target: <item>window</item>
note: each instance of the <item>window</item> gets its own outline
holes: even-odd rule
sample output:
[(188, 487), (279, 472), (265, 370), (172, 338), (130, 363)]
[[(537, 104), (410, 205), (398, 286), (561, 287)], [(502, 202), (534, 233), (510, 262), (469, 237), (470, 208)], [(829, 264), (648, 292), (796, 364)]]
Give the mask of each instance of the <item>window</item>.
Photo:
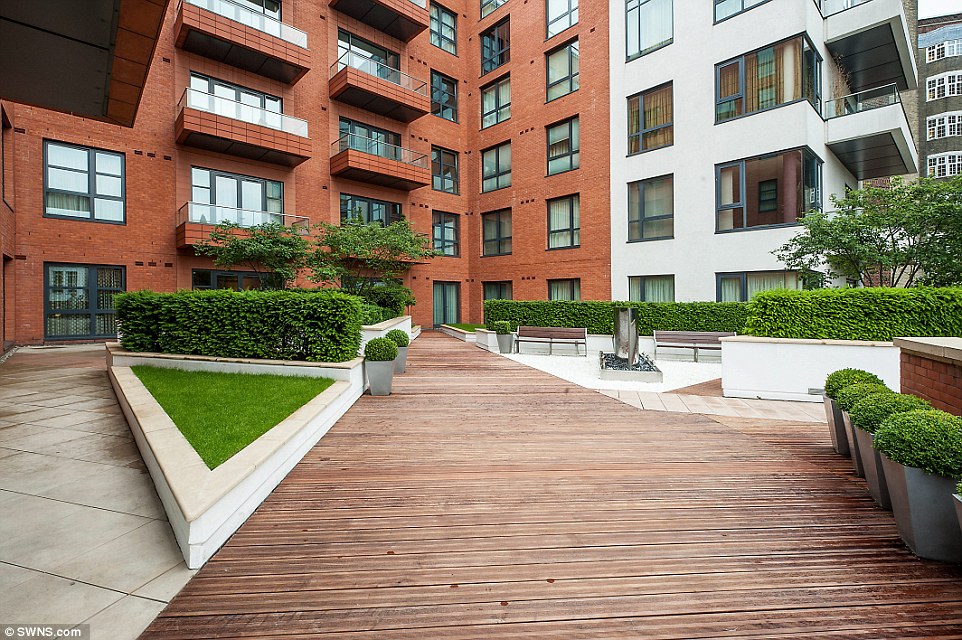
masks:
[(454, 122), (458, 122), (457, 112), (458, 106), (457, 81), (445, 75), (432, 70), (431, 75), (432, 99), (432, 114), (447, 120)]
[(282, 99), (275, 96), (192, 72), (190, 79), (190, 85), (191, 89), (271, 112), (272, 113), (283, 113), (283, 106)]
[(448, 52), (456, 55), (457, 51), (456, 36), (456, 14), (433, 2), (430, 8), (430, 40), (431, 44)]
[(578, 90), (579, 86), (579, 45), (577, 40), (547, 54), (547, 102)]
[(204, 269), (194, 269), (192, 273), (192, 288), (196, 290), (227, 289), (237, 291), (262, 289), (267, 274), (253, 272), (208, 270)]
[(722, 122), (736, 117), (761, 111), (806, 98), (817, 111), (821, 112), (820, 91), (821, 59), (806, 37), (796, 37), (726, 62), (716, 65), (716, 122)]
[(497, 282), (483, 282), (483, 294), (484, 300), (512, 300), (512, 281), (501, 281)]
[(670, 44), (673, 38), (673, 0), (627, 0), (626, 9), (627, 57), (631, 59), (643, 55), (663, 46)]
[(551, 175), (579, 168), (580, 164), (580, 145), (579, 122), (578, 116), (548, 127), (547, 132), (547, 148), (548, 174)]
[(505, 19), (482, 34), (481, 39), (481, 61), (482, 75), (510, 62), (510, 20)]
[(488, 127), (508, 119), (511, 114), (511, 103), (510, 78), (506, 76), (481, 89), (481, 112), (482, 128)]
[(673, 238), (673, 176), (669, 175), (661, 177), (629, 183), (628, 188), (628, 241), (634, 241)]
[(821, 208), (821, 162), (808, 148), (788, 151), (716, 166), (717, 204), (717, 231), (727, 231), (766, 226), (794, 224), (810, 210)]
[(546, 22), (547, 38), (550, 38), (564, 31), (574, 25), (578, 22), (578, 0), (546, 0)]
[(231, 222), (247, 227), (272, 222), (283, 222), (283, 183), (275, 181), (203, 168), (191, 167), (191, 198), (194, 220), (203, 224), (218, 224), (224, 222)]
[(575, 194), (570, 196), (554, 199), (548, 201), (548, 249), (580, 247), (580, 194)]
[(548, 280), (548, 300), (575, 301), (581, 300), (580, 279), (559, 279), (557, 280)]
[(449, 213), (434, 211), (432, 221), (432, 226), (433, 248), (439, 251), (445, 256), (458, 257), (460, 254), (459, 231), (459, 220), (460, 216)]
[(405, 159), (400, 144), (401, 139), (400, 134), (341, 117), (339, 121), (339, 134), (343, 142), (339, 147), (341, 151), (347, 148), (382, 157), (403, 162)]
[(125, 223), (125, 162), (123, 154), (80, 147), (45, 140), (44, 152), (45, 162), (45, 216), (93, 220), (102, 222)]
[[(338, 59), (350, 66), (360, 68), (373, 75), (384, 76), (395, 83), (399, 83), (400, 79), (397, 74), (391, 73), (391, 70), (399, 70), (399, 54), (357, 36), (342, 29), (338, 29)], [(379, 64), (371, 64), (371, 60)]]
[(669, 84), (628, 98), (628, 153), (632, 154), (667, 146), (673, 144), (673, 84)]
[(962, 73), (945, 73), (926, 79), (926, 100), (929, 101), (942, 98), (962, 95)]
[(485, 17), (507, 2), (507, 0), (481, 0), (480, 12), (481, 18)]
[(343, 193), (340, 196), (340, 214), (342, 222), (352, 219), (356, 219), (367, 224), (378, 223), (385, 225), (402, 220), (401, 204)]
[(281, 4), (280, 0), (235, 0), (236, 3), (257, 13), (262, 13), (279, 21), (281, 20)]
[(769, 0), (714, 0), (714, 19), (716, 23), (768, 1)]
[(962, 136), (962, 111), (944, 113), (934, 116), (928, 117), (926, 121), (927, 140), (931, 140), (956, 136)]
[(459, 193), (458, 155), (456, 152), (439, 147), (434, 146), (432, 149), (432, 186), (434, 190), (455, 194)]
[(797, 290), (802, 288), (800, 276), (795, 272), (785, 271), (763, 271), (761, 272), (741, 272), (716, 274), (716, 300), (720, 302), (745, 302), (752, 298), (758, 292), (777, 289), (784, 289)]
[(487, 192), (508, 187), (512, 185), (511, 166), (511, 145), (510, 141), (498, 146), (482, 151), (482, 192)]
[(70, 264), (49, 264), (45, 265), (45, 337), (49, 339), (94, 338), (112, 337), (116, 335), (114, 297), (125, 290), (125, 269), (120, 266), (93, 266)]
[(443, 324), (451, 324), (460, 322), (460, 282), (447, 282), (435, 281), (433, 284), (433, 321), (435, 328), (439, 327)]
[(945, 153), (934, 155), (927, 156), (928, 177), (948, 177), (962, 174), (962, 152), (955, 152), (953, 153)]
[(962, 39), (955, 39), (927, 47), (926, 52), (926, 62), (929, 63), (948, 57), (962, 56)]
[(482, 229), (483, 241), (482, 256), (488, 256), (506, 255), (512, 253), (512, 219), (510, 210), (503, 210), (482, 214)]
[(652, 302), (674, 302), (674, 275), (661, 275), (659, 276), (639, 276), (629, 277), (629, 301)]

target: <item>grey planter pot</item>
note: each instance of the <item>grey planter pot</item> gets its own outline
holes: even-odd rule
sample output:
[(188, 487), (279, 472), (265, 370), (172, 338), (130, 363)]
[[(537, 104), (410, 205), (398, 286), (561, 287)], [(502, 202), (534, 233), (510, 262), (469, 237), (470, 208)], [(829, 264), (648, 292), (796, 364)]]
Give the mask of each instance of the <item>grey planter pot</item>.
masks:
[(956, 494), (952, 497), (954, 497), (955, 505), (955, 509), (957, 514), (960, 530), (962, 532), (962, 495)]
[(861, 428), (853, 427), (858, 444), (858, 448), (867, 485), (871, 495), (878, 505), (884, 509), (891, 510), (891, 502), (888, 488), (881, 462), (880, 454), (873, 447), (874, 436)]
[(881, 461), (888, 484), (895, 519), (900, 536), (910, 549), (919, 557), (946, 562), (962, 563), (962, 531), (959, 527), (957, 505), (953, 508), (953, 497), (956, 481), (951, 478), (929, 474), (919, 469), (898, 464), (880, 454)]
[(513, 342), (514, 334), (498, 334), (497, 339), (500, 353), (505, 354), (511, 354), (513, 347)]
[(841, 455), (847, 456), (851, 455), (850, 449), (841, 412), (835, 400), (823, 395), (823, 400), (833, 448), (835, 452)]
[(404, 373), (406, 368), (406, 360), (407, 356), (408, 348), (407, 346), (402, 347), (398, 346), (398, 357), (394, 361), (394, 373)]
[(395, 361), (365, 361), (365, 367), (368, 379), (371, 395), (376, 396), (388, 396), (391, 392), (395, 365)]
[(847, 411), (842, 411), (843, 422), (847, 441), (851, 454), (854, 469), (856, 477), (863, 477), (865, 476), (859, 451), (858, 441), (855, 437), (854, 431)]

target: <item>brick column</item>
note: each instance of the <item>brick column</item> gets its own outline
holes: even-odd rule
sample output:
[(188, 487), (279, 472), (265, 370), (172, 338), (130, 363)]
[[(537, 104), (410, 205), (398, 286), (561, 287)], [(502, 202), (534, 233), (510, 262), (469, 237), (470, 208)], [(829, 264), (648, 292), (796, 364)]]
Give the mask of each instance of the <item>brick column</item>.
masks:
[(962, 415), (962, 338), (896, 338), (893, 343), (901, 349), (901, 389), (903, 393), (909, 393), (929, 401), (935, 408), (944, 410), (955, 415)]

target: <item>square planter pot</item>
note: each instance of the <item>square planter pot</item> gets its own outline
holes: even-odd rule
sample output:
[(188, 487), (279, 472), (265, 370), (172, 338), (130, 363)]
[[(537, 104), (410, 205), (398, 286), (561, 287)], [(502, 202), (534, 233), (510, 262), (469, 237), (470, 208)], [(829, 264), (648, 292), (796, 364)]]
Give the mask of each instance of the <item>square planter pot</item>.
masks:
[(879, 452), (875, 450), (873, 445), (874, 435), (857, 427), (853, 427), (858, 445), (858, 450), (861, 460), (865, 478), (870, 494), (877, 504), (884, 509), (892, 510), (888, 487), (882, 466)]
[(394, 361), (394, 373), (404, 373), (406, 368), (406, 359), (409, 346), (400, 347), (399, 345), (398, 350), (398, 357)]
[(864, 471), (862, 467), (862, 461), (859, 452), (858, 442), (855, 436), (853, 427), (852, 427), (849, 415), (846, 411), (842, 411), (843, 422), (846, 435), (847, 442), (851, 452), (851, 456), (856, 477), (864, 477)]
[(497, 339), (500, 353), (505, 354), (510, 354), (513, 348), (514, 336), (513, 334), (498, 334)]
[(833, 448), (835, 452), (841, 455), (848, 456), (852, 454), (849, 447), (841, 411), (834, 399), (823, 395), (823, 400), (832, 443)]
[(370, 391), (372, 396), (385, 396), (390, 395), (392, 386), (395, 365), (395, 361), (366, 361), (364, 363), (368, 379)]
[(919, 469), (898, 464), (880, 454), (881, 461), (888, 484), (895, 519), (900, 536), (910, 549), (919, 557), (946, 562), (962, 563), (962, 529), (960, 529), (953, 496), (956, 481), (951, 478), (929, 474)]
[(960, 531), (962, 531), (962, 495), (956, 494), (953, 496), (955, 503), (955, 507), (959, 523)]

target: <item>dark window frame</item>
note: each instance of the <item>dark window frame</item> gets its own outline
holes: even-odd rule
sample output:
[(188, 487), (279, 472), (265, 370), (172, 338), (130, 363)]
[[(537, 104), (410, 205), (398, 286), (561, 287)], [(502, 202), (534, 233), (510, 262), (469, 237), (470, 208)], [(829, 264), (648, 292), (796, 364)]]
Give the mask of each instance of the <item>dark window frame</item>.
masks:
[[(459, 156), (458, 152), (439, 146), (433, 144), (431, 152), (432, 176), (432, 190), (459, 195)], [(443, 189), (445, 177), (444, 168), (453, 168), (453, 189)], [(444, 162), (446, 156), (453, 157), (453, 163)], [(438, 160), (434, 161), (436, 155)]]
[[(510, 17), (506, 17), (481, 33), (481, 76), (485, 75), (510, 62)], [(487, 41), (492, 38), (507, 45), (494, 49)], [(505, 31), (501, 31), (504, 27)]]
[[(261, 208), (257, 211), (283, 216), (285, 211), (284, 186), (284, 181), (274, 180), (206, 167), (191, 165), (190, 169), (191, 189), (191, 202), (213, 206), (225, 206), (215, 204), (216, 200), (216, 176), (223, 176), (237, 180), (237, 201), (239, 205), (242, 201), (242, 181), (257, 182), (263, 184)], [(209, 178), (209, 189), (211, 202), (204, 203), (193, 200), (193, 192), (195, 187), (199, 188), (194, 183), (194, 170), (208, 172)], [(280, 212), (269, 212), (267, 207), (268, 195), (268, 183), (277, 183), (280, 188)], [(247, 210), (242, 207), (237, 207), (238, 210)]]
[[(509, 0), (481, 0), (480, 5), (480, 18), (483, 19), (505, 4)], [(484, 11), (487, 7), (491, 7), (488, 11)]]
[(719, 19), (717, 12), (718, 6), (727, 0), (714, 0), (713, 11), (714, 24), (718, 24), (765, 4), (771, 0), (761, 0), (749, 7), (745, 8), (744, 4), (746, 0), (739, 0), (741, 4), (742, 8), (726, 16)]
[[(629, 286), (629, 301), (646, 302), (647, 301), (647, 280), (650, 278), (671, 278), (672, 286), (672, 301), (674, 301), (675, 295), (675, 274), (649, 274), (651, 275), (637, 276), (628, 276)], [(634, 279), (639, 279), (643, 285), (640, 287), (641, 295), (641, 300), (632, 300), (631, 297), (632, 283), (630, 282)]]
[[(631, 206), (628, 207), (628, 243), (657, 241), (674, 239), (674, 174), (671, 173), (635, 181), (628, 183), (628, 199), (630, 203), (630, 192), (633, 184), (639, 184), (639, 214), (637, 219), (633, 219)], [(645, 200), (644, 191), (647, 184), (656, 181), (662, 181), (670, 178), (672, 182), (672, 213), (649, 216), (644, 215), (644, 204)], [(672, 235), (662, 236), (645, 237), (644, 230), (646, 221), (672, 220)], [(633, 239), (631, 231), (633, 225), (637, 225), (639, 229), (639, 237)]]
[[(349, 208), (352, 201), (359, 201), (367, 205), (367, 211), (370, 212), (372, 205), (384, 205), (387, 216), (379, 222), (384, 226), (403, 220), (402, 203), (383, 200), (342, 192), (339, 195), (339, 204), (340, 220), (342, 224), (348, 220), (346, 209)], [(372, 220), (369, 215), (366, 221), (363, 216), (359, 219), (368, 225), (379, 221), (373, 218)]]
[(773, 270), (734, 271), (730, 272), (715, 272), (716, 286), (716, 302), (722, 302), (722, 280), (739, 278), (740, 283), (739, 299), (738, 302), (748, 302), (748, 296), (747, 279), (749, 274), (784, 274), (795, 273), (798, 277), (798, 273), (789, 269), (777, 269)]
[[(545, 0), (545, 10), (546, 40), (561, 34), (578, 24), (580, 16), (578, 15), (579, 9), (579, 0)], [(568, 8), (565, 12), (553, 20), (550, 19), (550, 5), (552, 1), (566, 3)], [(552, 25), (561, 22), (567, 20), (568, 25), (558, 31), (552, 32)], [(575, 15), (574, 20), (570, 19), (573, 13)]]
[[(453, 122), (458, 123), (458, 81), (451, 77), (432, 69), (431, 74), (431, 99), (432, 115)], [(445, 84), (450, 85), (451, 89), (446, 88)], [(444, 114), (450, 111), (450, 117)]]
[[(673, 43), (674, 27), (674, 1), (672, 1), (672, 35), (667, 40), (655, 45), (653, 45), (646, 49), (641, 49), (635, 53), (628, 50), (628, 46), (629, 38), (628, 34), (631, 27), (631, 23), (629, 15), (633, 7), (631, 5), (636, 3), (639, 17), (638, 26), (640, 32), (642, 23), (641, 18), (641, 10), (643, 5), (651, 0), (626, 0), (625, 7), (625, 40), (626, 62), (629, 62), (656, 51)], [(641, 39), (639, 34), (639, 46)]]
[[(580, 239), (580, 193), (576, 193), (549, 199), (546, 201), (547, 213), (547, 246), (546, 250), (552, 251), (557, 250), (578, 248), (581, 246)], [(551, 225), (551, 204), (560, 201), (569, 201), (568, 212), (568, 227), (553, 229)], [(556, 234), (568, 234), (568, 243), (556, 246), (551, 246), (551, 237)]]
[(284, 114), (284, 102), (282, 98), (265, 92), (240, 85), (205, 74), (191, 70), (189, 80), (192, 89), (194, 79), (207, 81), (208, 86), (206, 93), (216, 96), (214, 87), (218, 84), (235, 91), (235, 96), (234, 101), (240, 104), (246, 104), (241, 101), (240, 96), (242, 92), (251, 95), (257, 95), (260, 99), (260, 108), (266, 111), (273, 111), (267, 107), (269, 99), (275, 101), (278, 106), (276, 113)]
[[(495, 174), (489, 175), (485, 175), (484, 170), (484, 158), (486, 153), (494, 152), (496, 157), (495, 166), (500, 167), (502, 150), (506, 147), (511, 149), (511, 140), (487, 148), (481, 151), (482, 189), (482, 193), (488, 193), (507, 188), (512, 186), (513, 151), (512, 149), (511, 163), (506, 171), (502, 171), (498, 168)], [(495, 179), (498, 185), (492, 189), (485, 189), (484, 185), (485, 181)], [(508, 184), (501, 184), (503, 176), (507, 176)]]
[[(116, 309), (98, 309), (96, 305), (101, 291), (120, 293), (125, 292), (127, 287), (126, 269), (125, 265), (54, 262), (43, 262), (44, 301), (44, 341), (51, 341), (89, 339), (102, 339), (116, 336), (116, 332), (109, 334), (98, 334), (94, 333), (97, 315), (116, 315)], [(50, 309), (50, 294), (54, 291), (65, 291), (80, 288), (63, 285), (55, 286), (50, 283), (49, 267), (85, 268), (87, 272), (87, 283), (84, 288), (87, 296), (87, 306), (83, 309)], [(88, 316), (90, 329), (90, 333), (53, 336), (48, 335), (48, 318), (53, 315)], [(121, 288), (101, 287), (97, 284), (97, 269), (119, 269), (121, 274)]]
[[(557, 300), (564, 301), (568, 300), (573, 301), (581, 301), (581, 278), (561, 278), (559, 279), (548, 279), (547, 281), (548, 300)], [(565, 299), (552, 297), (552, 284), (558, 284), (561, 283), (568, 283), (570, 287), (570, 291), (571, 297)]]
[[(266, 6), (268, 0), (242, 0), (244, 1), (237, 4), (255, 13), (261, 13), (266, 16), (271, 17), (278, 21), (282, 20), (283, 3), (279, 0), (276, 2), (277, 6), (277, 12), (269, 11)], [(249, 5), (258, 5), (258, 8), (253, 7)]]
[[(628, 156), (635, 155), (668, 147), (674, 145), (673, 128), (673, 106), (674, 99), (673, 80), (641, 92), (628, 97)], [(667, 87), (671, 87), (672, 115), (672, 120), (665, 124), (648, 127), (644, 120), (645, 108), (644, 97), (664, 89)], [(671, 141), (665, 144), (647, 148), (643, 147), (646, 134), (660, 131), (665, 129), (671, 129)], [(631, 104), (632, 100), (637, 100), (639, 115), (639, 131), (631, 132)], [(638, 151), (631, 151), (633, 138), (638, 140)]]
[[(553, 124), (546, 127), (546, 141), (547, 175), (551, 176), (576, 170), (580, 168), (580, 125), (579, 114)], [(567, 130), (569, 143), (569, 150), (564, 153), (559, 153), (553, 156), (551, 154), (551, 144), (549, 134), (553, 128), (567, 126)], [(570, 165), (568, 168), (556, 171), (551, 170), (552, 161), (560, 160), (566, 158), (570, 158)], [(578, 124), (576, 136), (575, 122)]]
[(268, 274), (250, 271), (241, 271), (218, 269), (191, 269), (191, 290), (217, 290), (221, 288), (213, 286), (199, 286), (195, 284), (196, 273), (210, 273), (211, 283), (215, 283), (218, 276), (225, 275), (237, 277), (239, 284), (248, 278), (257, 278), (261, 283), (262, 289)]
[[(506, 280), (504, 281), (490, 281), (482, 282), (482, 297), (483, 301), (490, 300), (513, 300), (513, 280)], [(488, 296), (488, 289), (489, 286), (498, 288), (498, 294), (495, 296)], [(505, 286), (507, 289), (507, 297), (505, 297), (504, 292)]]
[[(453, 55), (457, 56), (457, 14), (451, 11), (442, 5), (435, 2), (431, 2), (430, 9), (430, 41), (431, 45)], [(453, 25), (445, 25), (442, 18), (445, 14), (449, 16), (453, 19)], [(454, 39), (444, 33), (443, 29), (446, 26), (454, 30)], [(443, 44), (449, 44), (453, 50), (446, 48)], [(436, 22), (441, 28), (435, 29)]]
[[(436, 250), (441, 251), (443, 257), (453, 257), (458, 258), (461, 256), (460, 249), (460, 215), (443, 211), (436, 210), (432, 212), (432, 247)], [(442, 234), (438, 236), (438, 229), (443, 230), (448, 228), (448, 223), (453, 223), (454, 236), (454, 240), (449, 240)], [(453, 252), (448, 254), (447, 250), (448, 247), (453, 247)]]
[[(507, 74), (482, 87), (480, 91), (481, 95), (480, 103), (481, 105), (481, 129), (485, 129), (510, 119), (511, 115), (510, 84), (510, 74)], [(489, 90), (493, 90), (495, 97), (495, 109), (488, 111), (484, 111), (484, 93)], [(500, 104), (500, 100), (501, 94), (500, 89), (503, 82), (508, 84), (509, 101), (505, 104)], [(490, 124), (485, 125), (485, 117), (494, 114), (496, 120)], [(507, 115), (503, 118), (500, 117), (505, 109), (507, 109)]]
[[(347, 52), (371, 60), (395, 71), (400, 71), (400, 53), (355, 34), (347, 29), (338, 27), (338, 60)], [(375, 56), (360, 47), (356, 47), (355, 42), (359, 45), (365, 45), (384, 54)], [(342, 35), (347, 37), (342, 41)]]
[[(513, 223), (512, 210), (508, 208), (489, 212), (486, 212), (481, 215), (482, 221), (482, 257), (493, 257), (498, 256), (511, 255), (513, 250)], [(496, 217), (497, 221), (497, 235), (491, 238), (485, 237), (485, 220), (492, 217)], [(501, 235), (502, 225), (502, 219), (506, 215), (510, 218), (511, 230), (511, 235), (505, 236)], [(497, 252), (487, 253), (487, 243), (492, 242), (497, 244)], [(504, 250), (505, 242), (509, 244), (508, 251)]]
[[(577, 37), (545, 53), (546, 102), (552, 102), (570, 94), (580, 89), (580, 51), (579, 40)], [(568, 75), (552, 81), (549, 77), (550, 60), (552, 56), (567, 51), (568, 63)], [(567, 91), (551, 97), (550, 93), (553, 88), (567, 84)], [(573, 55), (572, 50), (578, 51), (578, 55)], [(574, 70), (576, 62), (579, 69)]]
[[(101, 148), (84, 146), (50, 139), (43, 139), (43, 217), (52, 219), (69, 220), (102, 224), (126, 225), (127, 221), (126, 191), (126, 153)], [(88, 156), (87, 173), (87, 191), (83, 193), (49, 187), (48, 171), (50, 167), (48, 153), (50, 145), (66, 147), (86, 151)], [(120, 197), (96, 194), (96, 179), (98, 174), (96, 170), (96, 153), (112, 155), (120, 158), (120, 173), (121, 193)], [(89, 198), (90, 203), (90, 211), (87, 217), (48, 213), (47, 197), (49, 193), (72, 195), (78, 195)], [(96, 218), (96, 198), (113, 201), (119, 201), (123, 206), (123, 218), (119, 220), (105, 220)], [(79, 170), (64, 168), (70, 171), (79, 172)], [(112, 177), (119, 177), (112, 174), (103, 174)]]

